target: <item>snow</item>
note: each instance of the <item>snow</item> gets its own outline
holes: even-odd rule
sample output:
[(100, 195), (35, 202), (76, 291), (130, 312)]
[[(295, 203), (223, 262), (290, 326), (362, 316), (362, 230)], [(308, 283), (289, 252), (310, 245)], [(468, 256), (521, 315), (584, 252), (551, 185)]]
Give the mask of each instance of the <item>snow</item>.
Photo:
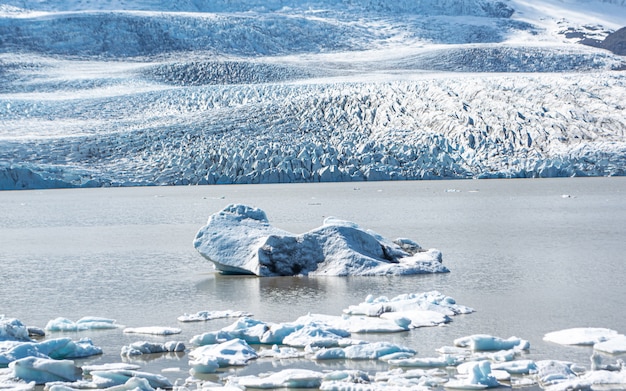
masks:
[(115, 320), (111, 319), (96, 317), (84, 317), (75, 322), (65, 318), (60, 317), (53, 320), (50, 320), (45, 327), (45, 330), (50, 331), (82, 331), (92, 329), (112, 329), (122, 327), (115, 324)]
[(544, 336), (544, 340), (547, 341), (565, 345), (594, 345), (594, 344), (606, 341), (618, 335), (617, 331), (604, 328), (572, 328), (548, 333)]
[(221, 272), (232, 274), (251, 274), (259, 276), (300, 275), (395, 275), (444, 272), (449, 271), (441, 263), (441, 253), (435, 249), (423, 250), (415, 244), (411, 247), (407, 246), (404, 239), (398, 242), (393, 242), (373, 232), (362, 229), (354, 223), (332, 218), (326, 218), (322, 226), (301, 235), (295, 235), (270, 225), (264, 211), (254, 207), (238, 204), (231, 204), (209, 217), (207, 224), (199, 230), (194, 241), (194, 247)]

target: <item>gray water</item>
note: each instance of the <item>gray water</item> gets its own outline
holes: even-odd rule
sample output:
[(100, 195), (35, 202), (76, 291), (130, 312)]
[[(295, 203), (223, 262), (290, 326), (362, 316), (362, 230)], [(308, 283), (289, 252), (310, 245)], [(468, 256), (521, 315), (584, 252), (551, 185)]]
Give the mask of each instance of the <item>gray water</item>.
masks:
[[(17, 318), (31, 326), (44, 327), (48, 321), (60, 316), (75, 320), (87, 315), (112, 318), (124, 326), (172, 326), (184, 329), (181, 335), (166, 337), (126, 335), (119, 330), (93, 331), (74, 333), (50, 333), (48, 337), (91, 337), (95, 345), (103, 347), (104, 355), (79, 361), (78, 365), (121, 361), (120, 347), (139, 340), (188, 340), (194, 335), (228, 326), (233, 320), (218, 320), (204, 323), (180, 324), (176, 319), (179, 315), (205, 310), (244, 310), (261, 320), (275, 322), (291, 321), (309, 312), (339, 315), (344, 308), (362, 301), (368, 294), (392, 296), (435, 289), (455, 298), (458, 303), (475, 308), (475, 313), (457, 317), (446, 327), (422, 328), (403, 333), (359, 335), (355, 338), (390, 341), (415, 348), (422, 357), (436, 356), (435, 348), (451, 344), (455, 338), (482, 332), (505, 338), (515, 336), (530, 340), (531, 349), (524, 358), (570, 360), (588, 367), (591, 347), (563, 347), (542, 341), (544, 333), (574, 327), (607, 327), (626, 333), (626, 272), (626, 178), (571, 178), (561, 179), (383, 182), (315, 184), (115, 188), (0, 192), (0, 314)], [(329, 215), (356, 222), (387, 237), (409, 237), (425, 247), (439, 248), (451, 273), (397, 277), (297, 277), (263, 278), (219, 275), (192, 247), (193, 237), (210, 215), (230, 203), (245, 203), (264, 209), (273, 225), (297, 233), (315, 228)], [(146, 371), (158, 372), (166, 368), (164, 374), (174, 380), (189, 377), (186, 355), (157, 355), (137, 359)], [(256, 373), (286, 366), (313, 367), (307, 360), (272, 361), (260, 360), (245, 368), (232, 369), (237, 374)], [(384, 365), (370, 362), (332, 362), (323, 366), (385, 370)]]

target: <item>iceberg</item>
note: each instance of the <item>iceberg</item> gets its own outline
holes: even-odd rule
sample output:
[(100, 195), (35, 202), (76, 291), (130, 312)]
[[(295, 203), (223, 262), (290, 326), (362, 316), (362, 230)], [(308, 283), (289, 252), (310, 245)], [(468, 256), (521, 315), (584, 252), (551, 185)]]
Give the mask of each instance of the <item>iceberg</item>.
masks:
[(209, 217), (207, 224), (198, 231), (194, 241), (194, 246), (201, 255), (213, 263), (220, 272), (230, 274), (249, 274), (261, 276), (316, 275), (346, 276), (351, 275), (398, 275), (446, 272), (450, 271), (442, 264), (442, 254), (436, 249), (425, 250), (410, 240), (404, 239), (393, 242), (371, 231), (362, 229), (354, 223), (332, 218), (326, 218), (322, 226), (300, 235), (293, 234), (270, 225), (265, 212), (261, 209), (239, 204), (232, 204)]
[(50, 331), (79, 331), (97, 329), (115, 329), (121, 326), (115, 324), (116, 320), (97, 317), (84, 317), (75, 322), (65, 318), (60, 317), (49, 321), (45, 327), (45, 330)]
[(543, 340), (565, 345), (593, 345), (607, 340), (618, 335), (617, 331), (605, 328), (570, 328), (545, 334)]
[(62, 381), (75, 381), (82, 378), (82, 370), (78, 367), (74, 365), (74, 361), (70, 360), (56, 360), (47, 358), (31, 357), (26, 357), (10, 363), (9, 366), (13, 372), (13, 376), (28, 382), (34, 382), (37, 384), (42, 384), (47, 382)]

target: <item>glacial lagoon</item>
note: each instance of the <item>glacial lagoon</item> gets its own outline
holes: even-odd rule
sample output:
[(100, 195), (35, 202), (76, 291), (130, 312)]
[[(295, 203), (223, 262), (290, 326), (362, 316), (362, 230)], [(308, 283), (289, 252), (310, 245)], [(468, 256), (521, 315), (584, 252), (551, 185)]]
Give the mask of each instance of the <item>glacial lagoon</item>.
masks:
[[(521, 358), (570, 360), (589, 368), (592, 348), (565, 346), (543, 341), (544, 334), (572, 327), (605, 327), (625, 333), (626, 269), (623, 264), (626, 248), (626, 177), (608, 178), (583, 178), (337, 183), (312, 184), (74, 189), (0, 192), (0, 313), (31, 326), (44, 327), (48, 321), (61, 316), (75, 320), (87, 315), (110, 318), (127, 327), (157, 326), (182, 328), (182, 334), (165, 337), (124, 334), (121, 329), (48, 333), (49, 337), (91, 338), (105, 353), (76, 362), (79, 366), (126, 361), (140, 364), (144, 371), (160, 373), (174, 381), (189, 377), (187, 353), (141, 356), (129, 359), (120, 357), (121, 347), (139, 340), (188, 342), (195, 335), (230, 325), (233, 318), (195, 323), (178, 323), (177, 316), (205, 310), (240, 310), (266, 322), (288, 322), (308, 313), (340, 315), (343, 309), (363, 301), (368, 294), (389, 296), (437, 290), (476, 310), (473, 314), (456, 316), (447, 326), (421, 328), (399, 333), (357, 335), (362, 340), (392, 342), (418, 350), (418, 356), (433, 357), (439, 347), (452, 345), (454, 339), (473, 334), (489, 334), (505, 338), (516, 336), (530, 341), (530, 350)], [(273, 225), (298, 234), (319, 226), (328, 215), (350, 220), (390, 238), (408, 237), (426, 248), (439, 248), (451, 273), (394, 277), (257, 277), (220, 275), (192, 248), (193, 237), (209, 216), (231, 203), (243, 203), (264, 209)], [(374, 361), (333, 361), (316, 364), (307, 359), (285, 360), (261, 359), (207, 378), (215, 381), (230, 374), (245, 375), (291, 367), (318, 369), (350, 368), (371, 371), (385, 371), (388, 365)]]

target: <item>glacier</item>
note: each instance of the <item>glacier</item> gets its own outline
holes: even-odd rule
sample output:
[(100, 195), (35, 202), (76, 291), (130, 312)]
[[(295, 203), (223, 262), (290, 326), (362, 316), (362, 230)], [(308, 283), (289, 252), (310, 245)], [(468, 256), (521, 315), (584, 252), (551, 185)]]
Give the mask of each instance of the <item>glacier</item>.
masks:
[(626, 6), (621, 0), (523, 2), (518, 0), (360, 2), (344, 1), (179, 1), (65, 1), (3, 0), (0, 9), (0, 190), (75, 187), (401, 180), (453, 178), (496, 178), (624, 175), (626, 160), (624, 100), (626, 58), (601, 48), (582, 44), (592, 39), (600, 42), (624, 25)]

